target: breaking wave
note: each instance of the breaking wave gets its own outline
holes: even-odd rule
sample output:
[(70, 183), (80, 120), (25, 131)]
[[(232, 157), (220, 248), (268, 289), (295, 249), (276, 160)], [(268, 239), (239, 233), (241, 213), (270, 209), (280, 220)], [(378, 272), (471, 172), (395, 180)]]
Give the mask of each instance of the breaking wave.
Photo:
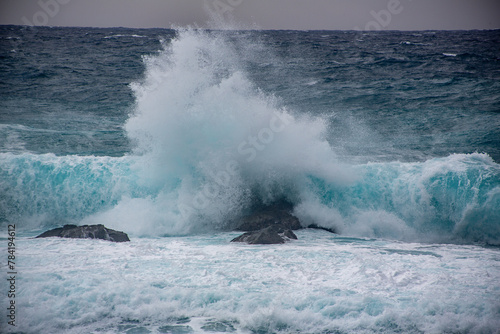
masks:
[(243, 49), (234, 47), (224, 33), (188, 29), (182, 30), (156, 55), (143, 58), (146, 70), (144, 79), (131, 85), (136, 99), (135, 110), (124, 126), (134, 151), (123, 157), (68, 156), (0, 153), (0, 218), (3, 222), (22, 221), (26, 229), (38, 229), (67, 222), (86, 223), (101, 223), (137, 236), (181, 235), (232, 228), (233, 220), (257, 204), (267, 204), (284, 199), (294, 204), (294, 212), (305, 225), (314, 224), (334, 228), (348, 235), (434, 242), (476, 242), (500, 245), (500, 167), (486, 154), (457, 154), (421, 162), (389, 162), (352, 165), (344, 162), (337, 156), (327, 140), (328, 123), (325, 119), (288, 109), (283, 101), (255, 86), (246, 74), (241, 63)]

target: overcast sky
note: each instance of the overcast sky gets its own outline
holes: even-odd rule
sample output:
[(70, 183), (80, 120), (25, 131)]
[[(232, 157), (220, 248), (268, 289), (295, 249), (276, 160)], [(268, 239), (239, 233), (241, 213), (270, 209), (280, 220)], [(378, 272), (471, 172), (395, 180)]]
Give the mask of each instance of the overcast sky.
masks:
[(205, 7), (227, 19), (233, 17), (239, 28), (329, 30), (349, 30), (353, 29), (370, 30), (409, 30), (470, 29), (500, 29), (500, 0), (0, 0), (0, 24), (11, 24), (63, 26), (122, 27), (165, 27), (194, 25), (206, 28), (210, 16)]

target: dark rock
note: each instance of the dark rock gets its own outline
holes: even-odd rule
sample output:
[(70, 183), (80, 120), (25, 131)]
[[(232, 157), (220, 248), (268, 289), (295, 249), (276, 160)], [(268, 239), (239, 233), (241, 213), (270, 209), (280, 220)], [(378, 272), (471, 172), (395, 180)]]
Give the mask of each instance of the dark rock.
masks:
[(327, 231), (331, 233), (337, 234), (337, 233), (334, 229), (330, 228), (328, 228), (316, 225), (317, 224), (312, 224), (308, 226), (308, 228), (317, 229), (319, 229)]
[(280, 202), (275, 204), (255, 209), (251, 214), (243, 217), (239, 220), (237, 230), (242, 231), (256, 231), (274, 224), (280, 224), (291, 230), (298, 230), (302, 228), (299, 219), (289, 213), (293, 208)]
[(292, 230), (297, 230), (302, 228), (298, 219), (287, 212), (281, 211), (283, 212), (266, 212), (256, 213), (249, 216), (244, 217), (240, 220), (240, 224), (237, 229), (241, 231), (255, 231), (277, 223), (281, 224)]
[(242, 235), (233, 239), (232, 242), (245, 242), (249, 244), (279, 244), (283, 243), (288, 239), (297, 239), (296, 235), (291, 231), (302, 229), (299, 219), (290, 213), (293, 208), (292, 204), (284, 200), (280, 200), (270, 205), (258, 205), (253, 207), (250, 214), (241, 218), (238, 222), (238, 231), (247, 231)]
[(296, 240), (298, 239), (296, 235), (291, 231), (293, 230), (286, 229), (285, 231), (284, 229), (283, 236), (287, 238)]
[(106, 240), (114, 242), (125, 242), (130, 241), (126, 233), (106, 228), (104, 225), (84, 225), (80, 226), (67, 224), (60, 228), (56, 228), (45, 232), (36, 237), (37, 238), (53, 237), (72, 238), (76, 238), (99, 239)]
[(296, 235), (291, 230), (280, 224), (275, 224), (259, 230), (247, 232), (242, 235), (231, 240), (231, 242), (245, 242), (249, 244), (280, 244), (284, 243), (288, 239), (297, 239)]

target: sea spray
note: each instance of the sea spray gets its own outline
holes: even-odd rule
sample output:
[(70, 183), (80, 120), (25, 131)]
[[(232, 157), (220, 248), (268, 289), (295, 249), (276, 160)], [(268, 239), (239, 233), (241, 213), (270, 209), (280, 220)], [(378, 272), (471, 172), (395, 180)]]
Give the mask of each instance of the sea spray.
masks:
[(432, 159), (421, 163), (371, 163), (351, 166), (363, 177), (347, 186), (334, 185), (317, 178), (311, 178), (308, 185), (310, 197), (304, 200), (295, 210), (296, 215), (308, 224), (314, 222), (327, 227), (332, 227), (348, 235), (367, 237), (378, 237), (409, 241), (438, 242), (479, 242), (500, 245), (500, 205), (500, 166), (486, 154), (455, 154), (448, 157)]
[(180, 29), (172, 40), (163, 42), (163, 48), (158, 52), (143, 58), (145, 69), (143, 78), (131, 84), (135, 99), (134, 109), (123, 127), (134, 146), (132, 152), (122, 157), (103, 157), (24, 153), (0, 153), (0, 212), (2, 223), (19, 222), (20, 229), (30, 230), (58, 226), (64, 223), (91, 224), (101, 223), (136, 236), (183, 235), (232, 228), (236, 217), (247, 212), (256, 204), (267, 204), (284, 198), (295, 206), (294, 212), (304, 223), (330, 227), (346, 235), (413, 241), (499, 244), (500, 190), (500, 167), (486, 154), (456, 154), (420, 162), (377, 162), (362, 164), (345, 163), (334, 151), (329, 120), (289, 106), (280, 98), (259, 88), (250, 78), (247, 62), (262, 60), (262, 53), (252, 60), (251, 46), (255, 43), (259, 52), (266, 48), (249, 33)]
[(241, 57), (223, 33), (188, 30), (181, 30), (159, 55), (145, 59), (146, 73), (144, 81), (133, 85), (137, 101), (135, 114), (125, 123), (129, 136), (136, 145), (136, 154), (140, 156), (137, 168), (142, 180), (151, 187), (157, 187), (164, 194), (172, 194), (167, 203), (155, 203), (175, 214), (176, 224), (201, 229), (208, 223), (210, 228), (225, 227), (235, 217), (256, 201), (268, 202), (285, 197), (293, 201), (299, 200), (302, 184), (310, 174), (337, 183), (349, 182), (353, 177), (349, 171), (343, 170), (325, 138), (327, 124), (323, 119), (306, 116), (298, 117), (281, 105), (277, 98), (261, 91), (248, 79), (238, 62)]
[(182, 29), (158, 56), (147, 58), (145, 81), (133, 85), (137, 101), (136, 112), (125, 125), (129, 135), (136, 144), (136, 171), (147, 187), (158, 189), (157, 195), (145, 198), (127, 199), (125, 205), (118, 205), (112, 209), (108, 219), (134, 206), (133, 215), (126, 214), (135, 221), (142, 215), (142, 233), (192, 233), (198, 231), (230, 228), (232, 220), (256, 203), (268, 203), (284, 198), (296, 205), (295, 213), (307, 224), (312, 223), (332, 228), (351, 235), (389, 238), (408, 241), (475, 242), (499, 243), (498, 215), (499, 166), (485, 154), (455, 155), (419, 163), (378, 163), (347, 165), (340, 161), (325, 138), (328, 131), (327, 119), (292, 112), (277, 98), (258, 89), (246, 76), (237, 49), (224, 34)]
[[(500, 197), (498, 91), (498, 32), (367, 32), (359, 42), (354, 32), (240, 31), (225, 32), (177, 31), (158, 29), (96, 28), (18, 27), (0, 27), (0, 44), (19, 35), (16, 51), (0, 48), (3, 63), (0, 119), (0, 235), (6, 243), (13, 224), (16, 228), (16, 331), (26, 333), (137, 333), (230, 331), (244, 333), (494, 333), (500, 328), (499, 251), (483, 244), (498, 245)], [(288, 200), (304, 225), (313, 224), (335, 228), (339, 235), (312, 228), (296, 231), (299, 240), (277, 246), (247, 246), (228, 242), (242, 233), (229, 231), (232, 217), (278, 198)], [(31, 238), (44, 230), (67, 224), (99, 223), (129, 233), (132, 242), (119, 244), (87, 239)], [(187, 68), (205, 84), (199, 86), (179, 76), (169, 81), (176, 67), (180, 75), (184, 70), (170, 57), (189, 40), (201, 50), (200, 60), (179, 58), (199, 66)], [(168, 93), (175, 80), (189, 89), (191, 100), (179, 100), (163, 111), (156, 102), (166, 105), (178, 97)], [(216, 45), (222, 57), (215, 66), (209, 44)], [(0, 285), (6, 303), (10, 289), (7, 278)], [(157, 36), (178, 36), (161, 46)], [(4, 316), (0, 331), (10, 326)], [(208, 91), (221, 92), (210, 101)], [(442, 57), (450, 51), (458, 57)]]

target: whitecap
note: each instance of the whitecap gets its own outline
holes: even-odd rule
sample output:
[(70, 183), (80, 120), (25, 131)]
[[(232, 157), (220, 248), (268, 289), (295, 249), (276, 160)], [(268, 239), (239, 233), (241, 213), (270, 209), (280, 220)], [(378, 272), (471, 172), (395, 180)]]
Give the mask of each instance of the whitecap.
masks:
[(117, 34), (115, 35), (111, 35), (103, 37), (106, 39), (113, 38), (125, 37), (142, 38), (147, 38), (148, 36), (134, 34), (130, 35)]

